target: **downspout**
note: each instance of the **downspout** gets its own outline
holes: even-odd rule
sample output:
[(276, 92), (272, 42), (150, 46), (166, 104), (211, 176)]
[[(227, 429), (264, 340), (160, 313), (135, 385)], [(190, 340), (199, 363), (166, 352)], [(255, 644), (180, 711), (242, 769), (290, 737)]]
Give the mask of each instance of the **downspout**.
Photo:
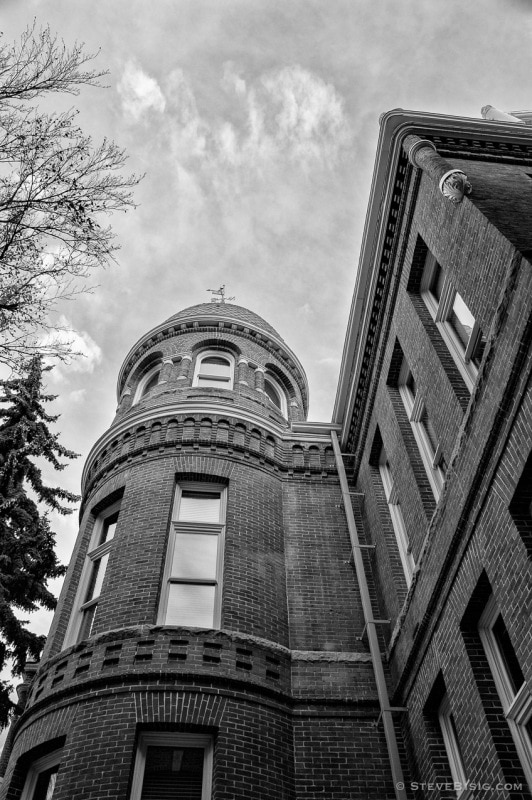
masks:
[(407, 800), (404, 779), (400, 761), (394, 725), (385, 678), (376, 628), (363, 561), (361, 548), (352, 507), (345, 469), (336, 432), (331, 430), (331, 439), (338, 472), (353, 554), (353, 558), (361, 597), (364, 619), (376, 683), (381, 715), (383, 724), (395, 793), (397, 800)]

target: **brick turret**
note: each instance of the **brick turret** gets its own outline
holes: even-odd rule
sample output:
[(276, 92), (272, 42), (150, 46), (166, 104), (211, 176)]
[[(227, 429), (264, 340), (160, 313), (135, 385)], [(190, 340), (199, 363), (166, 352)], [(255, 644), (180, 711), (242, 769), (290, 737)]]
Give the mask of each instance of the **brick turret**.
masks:
[[(307, 425), (308, 388), (302, 365), (272, 326), (247, 309), (225, 304), (200, 304), (180, 312), (144, 335), (127, 355), (118, 379), (119, 404), (115, 420), (89, 453), (83, 474), (80, 532), (41, 662), (32, 681), (25, 711), (15, 724), (13, 752), (1, 797), (19, 798), (22, 784), (60, 763), (53, 800), (160, 797), (188, 780), (195, 789), (182, 797), (279, 798), (307, 797), (308, 774), (329, 785), (338, 769), (350, 770), (348, 764), (322, 761), (321, 737), (334, 741), (340, 755), (353, 739), (385, 755), (382, 732), (374, 727), (376, 701), (370, 657), (361, 636), (363, 625), (357, 588), (349, 561), (350, 547), (327, 425)], [(373, 782), (379, 797), (389, 796), (382, 772), (369, 765), (360, 771), (361, 786)]]

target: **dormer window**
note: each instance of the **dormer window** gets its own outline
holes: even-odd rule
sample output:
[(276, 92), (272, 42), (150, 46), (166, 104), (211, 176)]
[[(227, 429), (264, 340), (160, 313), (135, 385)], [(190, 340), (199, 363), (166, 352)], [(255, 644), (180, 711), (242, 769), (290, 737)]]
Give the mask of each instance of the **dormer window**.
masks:
[(278, 382), (273, 377), (271, 374), (267, 373), (264, 379), (264, 391), (271, 402), (286, 418), (287, 415), (287, 405), (285, 393)]
[(200, 387), (206, 387), (226, 389), (233, 389), (233, 383), (234, 361), (230, 354), (213, 351), (205, 351), (198, 356), (196, 364), (193, 386)]

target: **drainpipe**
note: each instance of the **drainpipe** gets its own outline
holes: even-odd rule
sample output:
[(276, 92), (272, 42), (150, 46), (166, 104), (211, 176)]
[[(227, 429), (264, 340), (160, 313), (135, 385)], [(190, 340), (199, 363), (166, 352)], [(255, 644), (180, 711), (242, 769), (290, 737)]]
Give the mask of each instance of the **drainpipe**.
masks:
[(380, 713), (383, 723), (395, 793), (397, 800), (407, 800), (404, 779), (400, 761), (392, 714), (393, 710), (390, 705), (376, 628), (377, 621), (374, 619), (362, 556), (362, 552), (355, 521), (352, 506), (344, 465), (336, 432), (331, 430), (331, 439), (336, 461), (351, 542), (355, 567), (361, 598), (366, 631), (368, 638), (380, 707)]

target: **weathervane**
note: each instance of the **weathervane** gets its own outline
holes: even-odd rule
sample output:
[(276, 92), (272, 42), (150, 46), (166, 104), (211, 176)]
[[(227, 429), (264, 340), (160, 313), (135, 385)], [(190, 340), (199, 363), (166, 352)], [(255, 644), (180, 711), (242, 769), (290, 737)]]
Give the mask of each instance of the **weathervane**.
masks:
[(218, 290), (208, 289), (206, 290), (212, 293), (211, 303), (223, 304), (227, 301), (231, 301), (236, 299), (234, 296), (225, 298), (225, 283)]

